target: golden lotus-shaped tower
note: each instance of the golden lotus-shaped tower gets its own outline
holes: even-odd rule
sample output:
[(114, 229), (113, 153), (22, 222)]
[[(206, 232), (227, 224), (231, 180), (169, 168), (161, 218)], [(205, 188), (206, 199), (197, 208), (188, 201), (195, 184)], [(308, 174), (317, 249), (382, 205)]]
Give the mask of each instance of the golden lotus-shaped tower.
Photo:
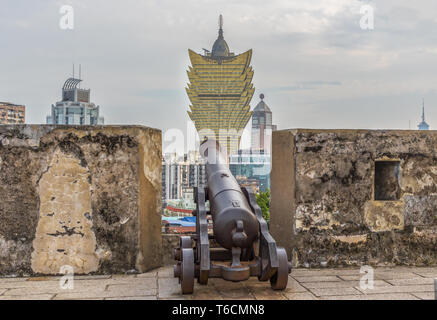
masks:
[(250, 65), (252, 49), (236, 56), (231, 52), (223, 36), (223, 20), (220, 14), (219, 35), (214, 44), (211, 52), (205, 49), (204, 55), (198, 54), (189, 49), (189, 55), (191, 63), (187, 72), (189, 81), (186, 91), (191, 102), (189, 116), (194, 123), (202, 141), (205, 137), (216, 139), (223, 146), (227, 146), (227, 154), (232, 154), (238, 149), (242, 133), (251, 116), (250, 106), (249, 105), (255, 90), (252, 83), (253, 70)]

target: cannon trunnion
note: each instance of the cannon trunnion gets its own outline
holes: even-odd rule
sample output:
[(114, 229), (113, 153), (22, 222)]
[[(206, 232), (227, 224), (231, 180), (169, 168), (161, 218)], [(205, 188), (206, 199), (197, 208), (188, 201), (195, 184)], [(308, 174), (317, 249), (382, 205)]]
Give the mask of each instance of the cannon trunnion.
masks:
[[(206, 167), (208, 188), (195, 188), (195, 194), (196, 210), (192, 212), (196, 217), (196, 234), (191, 237), (181, 235), (179, 247), (174, 250), (174, 257), (177, 263), (174, 267), (174, 276), (179, 278), (183, 294), (193, 293), (195, 277), (200, 284), (207, 284), (209, 278), (221, 278), (232, 281), (242, 281), (256, 275), (260, 281), (270, 280), (272, 289), (281, 290), (286, 288), (291, 267), (285, 249), (276, 246), (276, 242), (268, 231), (268, 226), (257, 203), (252, 189), (240, 187), (228, 168), (225, 153), (215, 140), (207, 140), (201, 144), (201, 153), (207, 161)], [(213, 234), (208, 234), (208, 219), (209, 214), (213, 222)], [(221, 247), (210, 248), (210, 240), (215, 242)], [(206, 211), (206, 203), (209, 199), (210, 211)]]

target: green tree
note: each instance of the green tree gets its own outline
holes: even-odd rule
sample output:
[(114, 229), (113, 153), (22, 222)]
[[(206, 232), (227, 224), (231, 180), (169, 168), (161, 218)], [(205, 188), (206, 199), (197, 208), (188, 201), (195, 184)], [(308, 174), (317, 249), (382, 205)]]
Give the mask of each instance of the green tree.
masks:
[(262, 211), (263, 217), (267, 222), (268, 224), (270, 220), (270, 214), (269, 210), (270, 206), (270, 190), (268, 189), (264, 192), (260, 192), (257, 194), (256, 195), (256, 199), (257, 203), (260, 207)]

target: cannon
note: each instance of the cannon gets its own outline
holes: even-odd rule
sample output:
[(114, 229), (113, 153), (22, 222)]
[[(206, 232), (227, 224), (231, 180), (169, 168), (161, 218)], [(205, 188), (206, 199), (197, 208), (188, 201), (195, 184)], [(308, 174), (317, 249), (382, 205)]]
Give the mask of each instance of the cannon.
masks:
[[(180, 236), (179, 247), (174, 249), (174, 257), (177, 262), (174, 266), (174, 277), (178, 277), (183, 295), (193, 293), (195, 278), (201, 285), (206, 285), (209, 278), (221, 278), (234, 282), (246, 280), (255, 275), (261, 281), (270, 280), (271, 288), (277, 290), (282, 290), (286, 288), (291, 267), (285, 249), (277, 246), (275, 241), (269, 232), (268, 226), (256, 201), (254, 190), (248, 187), (241, 188), (229, 169), (226, 152), (217, 141), (210, 139), (204, 141), (200, 146), (200, 153), (206, 162), (207, 188), (195, 188), (194, 193), (196, 208), (193, 213), (196, 218), (196, 233), (192, 236)], [(212, 218), (213, 224), (213, 234), (208, 233), (208, 217)], [(209, 200), (209, 212), (206, 204)]]

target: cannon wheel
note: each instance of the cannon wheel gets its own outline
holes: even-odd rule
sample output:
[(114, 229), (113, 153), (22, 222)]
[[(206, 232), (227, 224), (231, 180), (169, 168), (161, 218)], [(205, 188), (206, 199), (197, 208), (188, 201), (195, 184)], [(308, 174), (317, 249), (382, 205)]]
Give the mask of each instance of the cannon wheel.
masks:
[(277, 290), (283, 290), (287, 287), (288, 279), (288, 262), (286, 250), (283, 248), (278, 247), (277, 249), (278, 263), (278, 267), (277, 271), (270, 279), (272, 289)]
[(193, 293), (194, 287), (194, 252), (192, 248), (181, 248), (182, 252), (181, 257), (182, 258), (181, 265), (181, 273), (180, 277), (181, 289), (183, 294), (189, 294)]

